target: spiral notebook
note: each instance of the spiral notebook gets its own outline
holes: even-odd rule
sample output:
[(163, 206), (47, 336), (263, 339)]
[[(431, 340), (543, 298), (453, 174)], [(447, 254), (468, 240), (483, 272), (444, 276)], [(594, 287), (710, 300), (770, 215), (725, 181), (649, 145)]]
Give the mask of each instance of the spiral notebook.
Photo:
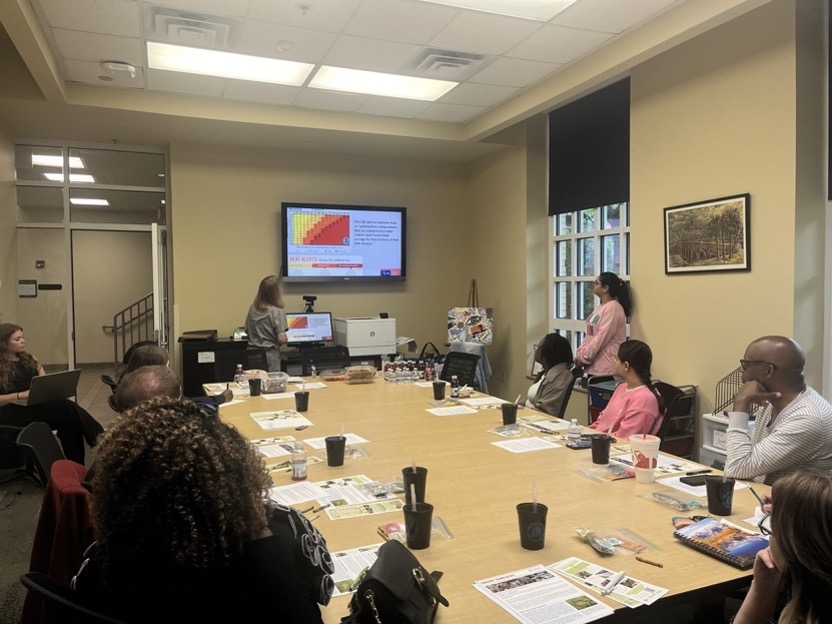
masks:
[(675, 531), (674, 536), (687, 545), (697, 550), (743, 570), (753, 566), (757, 552), (769, 546), (768, 539), (760, 535), (748, 532), (712, 518), (705, 518), (692, 525)]

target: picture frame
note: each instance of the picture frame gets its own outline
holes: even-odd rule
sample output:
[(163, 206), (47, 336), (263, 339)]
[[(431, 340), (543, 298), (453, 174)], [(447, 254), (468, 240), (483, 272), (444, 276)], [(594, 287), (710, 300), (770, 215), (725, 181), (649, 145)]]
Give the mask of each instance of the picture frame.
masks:
[(750, 211), (750, 194), (746, 193), (664, 208), (665, 274), (671, 274), (744, 271), (751, 271), (751, 253), (749, 215)]

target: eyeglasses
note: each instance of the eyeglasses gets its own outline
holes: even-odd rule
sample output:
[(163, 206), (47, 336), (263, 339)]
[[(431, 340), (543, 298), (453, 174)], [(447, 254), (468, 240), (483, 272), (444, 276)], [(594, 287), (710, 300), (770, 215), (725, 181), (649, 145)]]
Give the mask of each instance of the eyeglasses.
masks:
[(779, 367), (773, 363), (767, 361), (759, 360), (750, 360), (741, 358), (740, 361), (741, 369), (744, 370), (748, 369), (750, 365), (755, 364), (765, 364), (770, 365), (774, 367), (774, 369), (778, 369)]
[(771, 535), (772, 531), (770, 527), (771, 523), (771, 514), (767, 514), (759, 521), (758, 526), (762, 534), (767, 535)]

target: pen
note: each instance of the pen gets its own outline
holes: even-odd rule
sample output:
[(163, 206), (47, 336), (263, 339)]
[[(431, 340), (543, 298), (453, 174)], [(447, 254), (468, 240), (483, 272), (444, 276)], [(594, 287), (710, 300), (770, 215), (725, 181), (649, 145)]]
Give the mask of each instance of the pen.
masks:
[(390, 538), (386, 533), (379, 529), (377, 531), (378, 535), (384, 539), (385, 541), (389, 541), (391, 539)]
[(308, 513), (314, 509), (313, 505), (312, 507), (310, 507), (299, 512), (302, 514)]
[(318, 515), (316, 516), (309, 521), (309, 522), (313, 522), (314, 521), (320, 517), (320, 515)]
[(606, 596), (612, 593), (615, 588), (621, 581), (625, 575), (625, 571), (620, 572), (615, 574), (611, 579), (610, 583), (606, 587), (602, 589), (602, 595)]
[(763, 509), (765, 505), (764, 501), (762, 499), (754, 489), (749, 485), (746, 486), (749, 490), (755, 497), (759, 503), (763, 511)]
[(635, 558), (637, 561), (661, 568), (663, 568), (663, 564), (652, 561), (641, 557), (642, 556), (635, 555)]
[(313, 512), (313, 513), (317, 513), (329, 507), (331, 505), (325, 505), (314, 509)]
[(689, 476), (703, 474), (705, 474), (709, 472), (709, 470), (698, 470), (694, 471), (688, 472), (684, 475)]

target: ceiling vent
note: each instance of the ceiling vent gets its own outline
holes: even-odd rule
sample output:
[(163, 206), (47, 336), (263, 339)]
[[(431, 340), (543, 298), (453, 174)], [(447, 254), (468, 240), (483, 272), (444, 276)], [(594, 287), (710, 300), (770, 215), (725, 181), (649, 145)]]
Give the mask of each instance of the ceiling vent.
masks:
[(185, 46), (218, 48), (223, 49), (228, 48), (231, 42), (231, 36), (235, 28), (236, 23), (221, 17), (179, 12), (159, 7), (151, 15), (150, 32), (154, 33), (153, 37), (157, 40)]
[(429, 48), (422, 51), (407, 67), (410, 74), (427, 78), (452, 81), (465, 81), (476, 72), (485, 63), (487, 58), (483, 55), (446, 50)]

